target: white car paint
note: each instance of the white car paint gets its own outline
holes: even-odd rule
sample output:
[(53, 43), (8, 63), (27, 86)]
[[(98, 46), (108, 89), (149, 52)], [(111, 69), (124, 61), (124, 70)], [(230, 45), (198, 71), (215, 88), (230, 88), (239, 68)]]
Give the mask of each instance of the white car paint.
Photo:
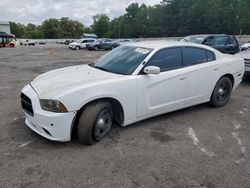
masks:
[[(128, 44), (128, 46), (133, 46), (153, 49), (150, 54), (146, 57), (131, 75), (121, 75), (103, 71), (86, 65), (73, 66), (48, 72), (36, 78), (22, 90), (22, 93), (29, 97), (32, 102), (34, 113), (34, 117), (24, 111), (26, 118), (26, 124), (33, 130), (39, 134), (51, 140), (64, 141), (69, 141), (71, 138), (72, 125), (77, 112), (86, 104), (96, 99), (105, 98), (113, 98), (120, 102), (124, 112), (124, 121), (121, 126), (126, 126), (144, 119), (169, 112), (209, 101), (214, 88), (218, 80), (224, 75), (229, 74), (233, 76), (235, 81), (233, 90), (240, 84), (244, 71), (244, 61), (240, 57), (223, 54), (212, 48), (207, 46), (190, 43), (176, 42), (154, 41), (148, 42), (140, 42)], [(217, 59), (214, 61), (164, 72), (154, 75), (146, 74), (139, 74), (149, 59), (160, 49), (171, 47), (179, 47), (182, 46), (188, 46), (202, 48), (213, 51)], [(67, 113), (58, 113), (42, 110), (38, 99), (51, 99), (58, 100), (64, 104), (68, 111)], [(48, 135), (42, 128), (48, 129), (51, 135)]]
[(80, 49), (86, 48), (86, 45), (92, 42), (94, 42), (97, 40), (93, 38), (84, 38), (82, 39), (81, 39), (75, 42), (70, 43), (69, 46), (70, 49), (77, 49), (78, 46), (79, 48)]
[(245, 74), (250, 75), (250, 48), (246, 50), (236, 54), (235, 55), (244, 59), (245, 61)]
[(250, 43), (246, 43), (240, 46), (240, 51), (242, 51), (243, 49), (243, 51), (249, 48), (250, 48)]

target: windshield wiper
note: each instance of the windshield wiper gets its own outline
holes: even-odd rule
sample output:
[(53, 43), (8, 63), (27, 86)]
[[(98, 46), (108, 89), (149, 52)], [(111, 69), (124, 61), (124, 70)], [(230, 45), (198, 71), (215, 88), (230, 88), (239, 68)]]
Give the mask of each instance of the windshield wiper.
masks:
[(93, 66), (94, 68), (108, 72), (110, 72), (110, 71), (102, 67), (97, 66)]

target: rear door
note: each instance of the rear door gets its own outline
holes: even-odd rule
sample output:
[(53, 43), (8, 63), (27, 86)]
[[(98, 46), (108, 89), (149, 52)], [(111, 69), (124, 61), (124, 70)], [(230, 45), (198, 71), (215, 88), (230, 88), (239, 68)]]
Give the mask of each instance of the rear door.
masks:
[(187, 75), (188, 80), (187, 87), (187, 95), (186, 104), (187, 106), (201, 103), (206, 101), (209, 100), (215, 85), (218, 80), (220, 76), (220, 71), (221, 67), (220, 63), (216, 60), (215, 54), (211, 51), (202, 48), (192, 47), (185, 47), (184, 53), (186, 59), (187, 67), (189, 70), (188, 77)]
[(234, 36), (230, 35), (228, 38), (226, 45), (226, 50), (228, 54), (234, 54), (239, 52), (239, 44), (237, 40)]
[(226, 44), (228, 40), (228, 36), (224, 36), (224, 35), (222, 36), (210, 36), (205, 40), (203, 44), (210, 46), (214, 48), (223, 53), (227, 53), (226, 46)]

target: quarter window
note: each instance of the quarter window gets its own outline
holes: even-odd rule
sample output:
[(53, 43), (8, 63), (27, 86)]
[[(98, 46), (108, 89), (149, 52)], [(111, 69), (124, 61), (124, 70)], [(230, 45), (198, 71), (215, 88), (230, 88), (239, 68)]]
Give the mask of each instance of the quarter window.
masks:
[(186, 47), (187, 59), (188, 66), (189, 65), (195, 65), (207, 62), (214, 61), (215, 59), (215, 54), (212, 52), (211, 51), (200, 48)]
[(156, 52), (156, 54), (152, 57), (147, 65), (148, 66), (158, 66), (161, 70), (161, 72), (175, 69), (180, 68), (182, 67), (183, 63), (182, 52), (181, 48), (167, 48), (169, 49), (165, 49), (158, 51), (160, 52)]
[(208, 62), (213, 61), (216, 59), (215, 56), (215, 54), (213, 52), (206, 50), (206, 53)]
[(237, 45), (238, 43), (233, 36), (229, 36), (228, 44), (233, 44)]

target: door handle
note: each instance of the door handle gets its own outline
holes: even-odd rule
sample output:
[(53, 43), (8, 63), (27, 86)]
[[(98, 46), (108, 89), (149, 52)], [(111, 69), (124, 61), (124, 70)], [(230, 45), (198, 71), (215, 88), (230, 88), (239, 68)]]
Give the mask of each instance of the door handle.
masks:
[(186, 80), (188, 78), (186, 77), (181, 77), (180, 80)]
[(218, 71), (220, 69), (218, 68), (214, 68), (214, 71)]

